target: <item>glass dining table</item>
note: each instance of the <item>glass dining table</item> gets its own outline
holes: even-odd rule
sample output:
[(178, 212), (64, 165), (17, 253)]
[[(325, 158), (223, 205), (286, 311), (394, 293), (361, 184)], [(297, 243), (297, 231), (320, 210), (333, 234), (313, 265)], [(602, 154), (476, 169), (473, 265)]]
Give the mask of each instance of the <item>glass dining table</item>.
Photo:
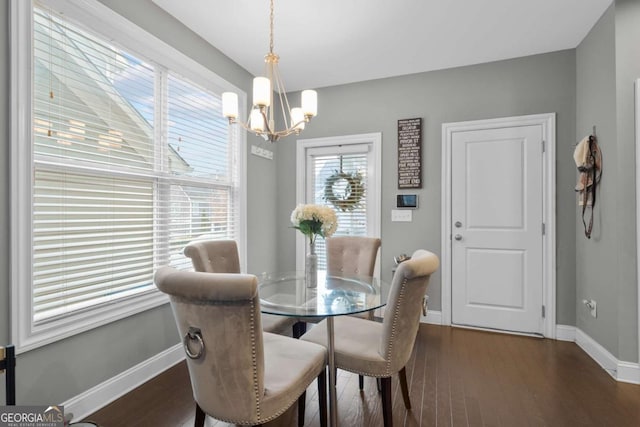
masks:
[(389, 292), (390, 284), (373, 277), (328, 275), (323, 271), (318, 271), (317, 287), (311, 288), (306, 286), (304, 272), (266, 273), (258, 276), (261, 311), (269, 314), (293, 317), (326, 319), (327, 330), (329, 381), (329, 420), (331, 426), (337, 426), (337, 405), (335, 357), (334, 350), (334, 324), (333, 317), (371, 311), (386, 305)]

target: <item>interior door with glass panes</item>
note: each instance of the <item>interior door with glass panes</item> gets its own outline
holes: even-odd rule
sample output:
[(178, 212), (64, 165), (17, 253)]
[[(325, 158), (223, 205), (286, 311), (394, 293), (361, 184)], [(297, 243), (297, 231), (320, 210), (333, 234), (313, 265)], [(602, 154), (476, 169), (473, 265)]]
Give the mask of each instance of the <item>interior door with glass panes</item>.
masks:
[[(373, 165), (373, 151), (370, 143), (346, 145), (331, 145), (306, 149), (305, 179), (306, 185), (305, 203), (309, 203), (329, 206), (335, 210), (338, 218), (338, 228), (334, 236), (378, 236), (376, 220), (372, 203), (378, 193), (374, 179), (375, 169)], [(316, 252), (318, 256), (318, 269), (326, 269), (326, 249), (324, 239), (320, 238), (316, 242)]]

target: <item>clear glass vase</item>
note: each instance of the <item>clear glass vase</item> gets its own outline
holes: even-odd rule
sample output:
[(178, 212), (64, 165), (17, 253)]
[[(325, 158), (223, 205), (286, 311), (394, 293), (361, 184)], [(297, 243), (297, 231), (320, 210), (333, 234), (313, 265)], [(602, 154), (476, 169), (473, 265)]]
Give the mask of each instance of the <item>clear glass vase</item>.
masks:
[(308, 288), (317, 288), (317, 272), (318, 258), (315, 252), (315, 242), (311, 242), (309, 246), (309, 251), (306, 255), (305, 264), (305, 283)]

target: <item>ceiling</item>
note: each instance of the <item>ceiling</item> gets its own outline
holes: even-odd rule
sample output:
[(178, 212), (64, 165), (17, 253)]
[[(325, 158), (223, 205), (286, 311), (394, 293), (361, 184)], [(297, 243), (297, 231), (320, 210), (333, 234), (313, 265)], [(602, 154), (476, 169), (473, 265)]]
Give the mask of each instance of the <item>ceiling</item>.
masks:
[[(274, 52), (280, 55), (280, 69), (287, 91), (322, 87), (493, 61), (572, 48), (578, 45), (613, 0), (275, 0)], [(263, 57), (269, 51), (269, 0), (152, 0), (159, 6), (254, 75), (264, 75)]]

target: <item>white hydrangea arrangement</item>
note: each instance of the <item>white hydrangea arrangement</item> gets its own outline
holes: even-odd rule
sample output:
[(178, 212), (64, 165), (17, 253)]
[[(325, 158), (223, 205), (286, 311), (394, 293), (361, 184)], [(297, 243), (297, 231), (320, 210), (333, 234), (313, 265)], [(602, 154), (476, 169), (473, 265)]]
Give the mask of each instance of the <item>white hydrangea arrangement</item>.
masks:
[(324, 238), (331, 237), (335, 232), (337, 228), (337, 217), (335, 212), (330, 206), (310, 204), (300, 204), (292, 211), (291, 220), (293, 227), (299, 230), (310, 239), (310, 244), (313, 245), (318, 235)]

